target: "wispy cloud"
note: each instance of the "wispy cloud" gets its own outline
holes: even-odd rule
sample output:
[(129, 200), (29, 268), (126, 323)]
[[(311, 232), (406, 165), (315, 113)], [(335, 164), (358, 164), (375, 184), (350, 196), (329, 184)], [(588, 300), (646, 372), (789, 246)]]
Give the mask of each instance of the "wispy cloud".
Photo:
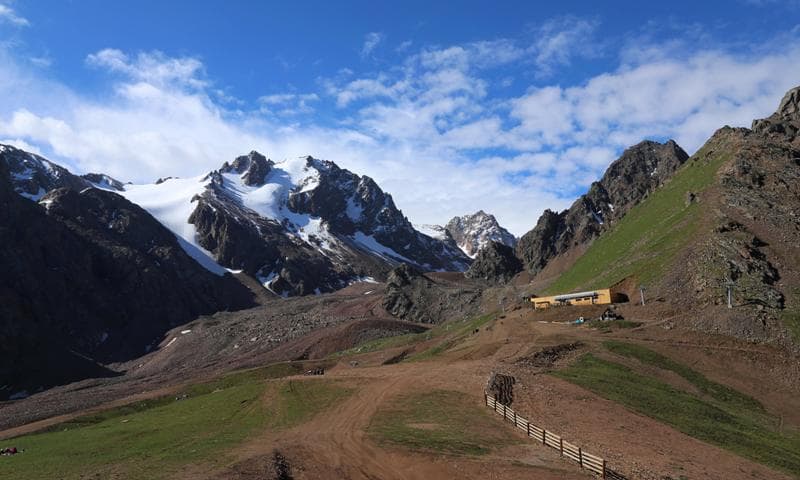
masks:
[(600, 53), (599, 45), (593, 35), (600, 22), (594, 19), (588, 19), (571, 16), (565, 16), (552, 19), (534, 29), (535, 41), (531, 48), (537, 68), (537, 75), (541, 77), (551, 76), (557, 67), (569, 65), (574, 58), (592, 58)]
[(89, 65), (104, 68), (137, 80), (158, 85), (174, 84), (199, 88), (206, 86), (207, 82), (202, 79), (204, 67), (202, 62), (198, 59), (190, 57), (172, 58), (159, 51), (141, 52), (132, 58), (127, 54), (117, 49), (107, 48), (87, 56), (86, 61)]
[(315, 93), (300, 94), (294, 93), (284, 93), (280, 94), (273, 94), (260, 97), (258, 101), (262, 106), (261, 111), (267, 113), (280, 116), (292, 116), (300, 114), (308, 114), (314, 111), (312, 104), (319, 101), (319, 96)]
[(364, 58), (369, 57), (376, 48), (384, 39), (384, 34), (379, 32), (371, 32), (366, 34), (364, 42), (362, 46), (360, 54)]
[(14, 9), (7, 5), (0, 4), (0, 22), (5, 22), (9, 23), (13, 25), (22, 27), (30, 25), (30, 22), (25, 18), (18, 15)]

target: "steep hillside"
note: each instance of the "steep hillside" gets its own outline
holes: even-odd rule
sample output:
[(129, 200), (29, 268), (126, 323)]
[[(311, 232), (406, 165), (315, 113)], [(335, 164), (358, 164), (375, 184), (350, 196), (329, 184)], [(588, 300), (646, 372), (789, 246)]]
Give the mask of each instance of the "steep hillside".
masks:
[[(778, 112), (767, 119), (754, 121), (754, 130), (725, 127), (716, 132), (711, 138), (666, 185), (635, 207), (610, 230), (598, 238), (567, 272), (548, 288), (552, 292), (606, 286), (628, 278), (630, 284), (645, 284), (650, 291), (649, 296), (693, 309), (691, 327), (733, 335), (752, 340), (788, 343), (790, 338), (800, 339), (800, 217), (800, 149), (796, 143), (800, 117), (797, 106), (799, 89), (793, 89), (782, 101)], [(731, 285), (733, 308), (726, 308), (726, 288)]]
[(174, 236), (146, 212), (116, 194), (92, 188), (83, 190), (56, 189), (43, 196), (38, 204), (15, 194), (5, 162), (0, 162), (0, 262), (3, 266), (0, 285), (0, 397), (94, 375), (111, 374), (94, 363), (119, 361), (143, 354), (167, 329), (203, 314), (253, 305), (250, 293), (229, 275), (215, 275), (200, 267), (179, 246)]
[(578, 250), (588, 245), (602, 233), (611, 228), (636, 205), (671, 178), (673, 174), (689, 157), (673, 140), (662, 144), (651, 141), (644, 141), (626, 150), (621, 157), (611, 164), (600, 181), (593, 183), (587, 193), (574, 202), (570, 208), (559, 213), (547, 210), (542, 214), (535, 227), (521, 238), (516, 247), (517, 254), (531, 274), (538, 274), (555, 258), (567, 254), (571, 250)]

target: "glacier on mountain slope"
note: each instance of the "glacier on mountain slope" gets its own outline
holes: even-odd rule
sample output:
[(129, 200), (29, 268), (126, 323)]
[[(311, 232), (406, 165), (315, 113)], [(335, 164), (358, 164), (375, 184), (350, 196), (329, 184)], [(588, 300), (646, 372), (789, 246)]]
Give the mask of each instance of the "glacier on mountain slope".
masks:
[[(246, 185), (243, 179), (244, 175), (234, 171), (221, 174), (222, 183), (221, 187), (225, 195), (262, 217), (284, 225), (289, 233), (297, 237), (325, 255), (335, 253), (341, 242), (330, 232), (322, 219), (308, 214), (296, 213), (288, 208), (289, 195), (311, 191), (320, 185), (320, 173), (315, 166), (308, 164), (305, 156), (275, 163), (260, 185)], [(203, 266), (213, 272), (221, 275), (228, 270), (217, 264), (212, 254), (199, 244), (195, 227), (187, 221), (195, 208), (192, 199), (204, 192), (212, 183), (211, 174), (187, 179), (172, 178), (157, 184), (126, 185), (120, 194), (145, 209), (177, 236), (182, 247)], [(371, 235), (356, 231), (350, 238), (360, 248), (390, 261), (415, 263), (414, 261), (379, 242)], [(346, 214), (355, 221), (361, 217), (363, 208), (351, 197), (348, 202)], [(277, 272), (270, 271), (258, 277), (259, 282), (271, 291), (271, 284), (277, 277)], [(284, 292), (273, 292), (280, 295)]]

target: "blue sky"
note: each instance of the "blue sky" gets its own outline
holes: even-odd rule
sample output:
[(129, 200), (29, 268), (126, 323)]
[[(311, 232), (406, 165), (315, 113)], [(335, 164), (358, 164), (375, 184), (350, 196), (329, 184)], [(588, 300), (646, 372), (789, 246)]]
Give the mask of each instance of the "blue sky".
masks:
[(164, 175), (198, 175), (254, 148), (275, 159), (311, 154), (377, 179), (414, 223), (445, 223), (451, 216), (486, 209), (518, 235), (531, 228), (544, 208), (560, 209), (569, 205), (626, 147), (644, 139), (674, 138), (691, 153), (722, 124), (748, 126), (751, 119), (771, 114), (785, 90), (800, 83), (800, 1), (759, 0), (714, 2), (351, 2), (62, 2), (0, 1), (0, 139), (43, 153), (79, 172), (104, 171), (127, 181), (146, 182)]

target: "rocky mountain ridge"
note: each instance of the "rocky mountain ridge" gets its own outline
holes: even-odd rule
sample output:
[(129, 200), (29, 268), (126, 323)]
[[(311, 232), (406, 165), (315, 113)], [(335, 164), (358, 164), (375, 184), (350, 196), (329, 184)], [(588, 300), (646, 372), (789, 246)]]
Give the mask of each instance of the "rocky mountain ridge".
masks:
[(332, 291), (364, 278), (382, 278), (399, 263), (408, 263), (427, 271), (446, 270), (465, 271), (471, 261), (452, 242), (429, 237), (417, 231), (385, 192), (371, 179), (340, 168), (332, 162), (305, 156), (275, 163), (257, 152), (242, 156), (201, 177), (182, 179), (169, 177), (148, 185), (124, 184), (100, 173), (78, 176), (44, 158), (4, 145), (0, 157), (9, 165), (15, 190), (30, 200), (37, 200), (55, 187), (79, 191), (93, 187), (117, 192), (149, 211), (177, 236), (182, 247), (201, 264), (214, 273), (221, 274), (227, 269), (242, 270), (277, 295), (288, 296)]
[(672, 140), (662, 143), (647, 140), (627, 149), (622, 155), (610, 165), (600, 180), (592, 184), (587, 192), (575, 201), (570, 208), (559, 213), (545, 209), (534, 228), (521, 237), (516, 246), (516, 253), (530, 273), (535, 275), (544, 269), (552, 259), (574, 248), (585, 246), (625, 215), (634, 206), (669, 179), (672, 175), (688, 158), (688, 154)]

